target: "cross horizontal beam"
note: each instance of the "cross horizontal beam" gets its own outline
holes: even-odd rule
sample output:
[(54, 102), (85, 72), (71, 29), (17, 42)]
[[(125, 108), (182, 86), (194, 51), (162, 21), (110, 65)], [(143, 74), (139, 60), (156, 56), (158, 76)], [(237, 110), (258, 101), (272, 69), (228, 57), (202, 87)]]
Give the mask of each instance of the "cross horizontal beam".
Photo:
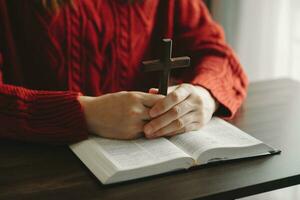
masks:
[(163, 39), (162, 48), (162, 53), (160, 57), (160, 59), (147, 61), (142, 62), (143, 66), (143, 71), (147, 72), (156, 71), (160, 71), (160, 79), (159, 90), (159, 94), (167, 95), (167, 92), (169, 80), (170, 71), (173, 69), (180, 68), (188, 67), (190, 64), (190, 57), (184, 56), (186, 57), (183, 57), (171, 58), (172, 54), (172, 40), (170, 39)]
[(170, 58), (171, 62), (169, 66), (165, 66), (164, 63), (159, 60), (159, 59), (147, 61), (142, 62), (143, 66), (143, 71), (147, 72), (156, 71), (160, 71), (164, 69), (164, 65), (166, 69), (167, 67), (171, 69), (181, 68), (188, 67), (190, 64), (190, 57), (184, 56), (186, 57)]

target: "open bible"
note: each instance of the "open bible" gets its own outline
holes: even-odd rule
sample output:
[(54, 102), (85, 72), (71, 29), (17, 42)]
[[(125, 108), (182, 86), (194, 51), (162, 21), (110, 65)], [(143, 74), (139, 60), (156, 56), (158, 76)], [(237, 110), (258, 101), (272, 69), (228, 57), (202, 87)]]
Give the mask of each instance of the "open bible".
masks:
[(106, 139), (98, 137), (91, 137), (84, 141), (70, 145), (70, 148), (103, 184), (109, 184), (163, 173), (171, 171), (189, 168), (196, 165), (202, 165), (213, 162), (251, 157), (278, 153), (279, 151), (265, 144), (261, 141), (251, 136), (221, 119), (217, 118), (213, 118), (206, 126), (199, 130), (186, 133), (168, 138), (161, 138), (149, 140), (144, 138), (128, 141)]

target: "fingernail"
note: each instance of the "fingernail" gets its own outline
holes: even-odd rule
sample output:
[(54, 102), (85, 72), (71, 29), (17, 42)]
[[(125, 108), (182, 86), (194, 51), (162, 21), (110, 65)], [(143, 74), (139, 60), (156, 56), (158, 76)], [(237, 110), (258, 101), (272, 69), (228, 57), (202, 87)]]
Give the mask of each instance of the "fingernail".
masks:
[(152, 127), (150, 126), (146, 126), (144, 131), (147, 136), (149, 136), (152, 132)]

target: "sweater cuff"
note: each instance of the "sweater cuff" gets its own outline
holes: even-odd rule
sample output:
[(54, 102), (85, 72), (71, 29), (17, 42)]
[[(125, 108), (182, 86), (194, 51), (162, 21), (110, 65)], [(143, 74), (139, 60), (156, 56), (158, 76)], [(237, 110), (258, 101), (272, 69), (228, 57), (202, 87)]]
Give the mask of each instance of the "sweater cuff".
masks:
[(39, 142), (55, 144), (66, 144), (79, 141), (87, 138), (88, 136), (87, 126), (81, 105), (78, 100), (79, 93), (67, 91), (37, 91), (9, 85), (1, 85), (0, 90), (1, 98), (0, 105), (1, 109), (0, 116), (2, 123), (1, 132), (0, 136), (7, 138), (18, 140), (34, 142)]
[[(215, 113), (215, 115), (225, 118), (232, 118), (242, 104), (246, 96), (246, 87), (240, 82), (247, 82), (246, 78), (243, 73), (237, 74), (232, 72), (232, 66), (234, 60), (230, 60), (230, 58), (225, 58), (213, 56), (209, 56), (204, 59), (197, 67), (198, 71), (198, 75), (193, 78), (190, 82), (192, 84), (201, 86), (207, 89), (211, 94), (218, 102), (220, 104), (219, 107)], [(241, 69), (239, 65), (238, 68)]]
[(46, 128), (44, 129), (37, 123), (35, 124), (36, 128), (39, 132), (42, 140), (44, 140), (48, 142), (61, 144), (77, 142), (88, 138), (87, 123), (86, 123), (82, 107), (78, 100), (78, 96), (83, 94), (76, 92), (70, 92), (68, 91), (66, 92), (42, 93), (37, 94), (33, 99), (34, 105), (31, 109), (33, 113), (36, 113), (35, 117), (43, 123), (44, 120)]

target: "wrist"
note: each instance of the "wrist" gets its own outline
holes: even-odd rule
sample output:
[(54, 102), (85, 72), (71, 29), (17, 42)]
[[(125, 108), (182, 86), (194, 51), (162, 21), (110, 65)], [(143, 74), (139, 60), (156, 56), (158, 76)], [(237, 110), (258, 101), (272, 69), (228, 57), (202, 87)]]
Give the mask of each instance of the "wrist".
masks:
[(83, 109), (92, 101), (94, 97), (84, 96), (79, 95), (77, 98), (77, 99), (81, 105)]
[(78, 98), (77, 99), (80, 104), (82, 108), (82, 109), (87, 125), (89, 131), (92, 131), (92, 127), (91, 129), (92, 124), (91, 121), (93, 117), (90, 115), (92, 115), (91, 110), (91, 103), (95, 97), (83, 96), (78, 96)]

